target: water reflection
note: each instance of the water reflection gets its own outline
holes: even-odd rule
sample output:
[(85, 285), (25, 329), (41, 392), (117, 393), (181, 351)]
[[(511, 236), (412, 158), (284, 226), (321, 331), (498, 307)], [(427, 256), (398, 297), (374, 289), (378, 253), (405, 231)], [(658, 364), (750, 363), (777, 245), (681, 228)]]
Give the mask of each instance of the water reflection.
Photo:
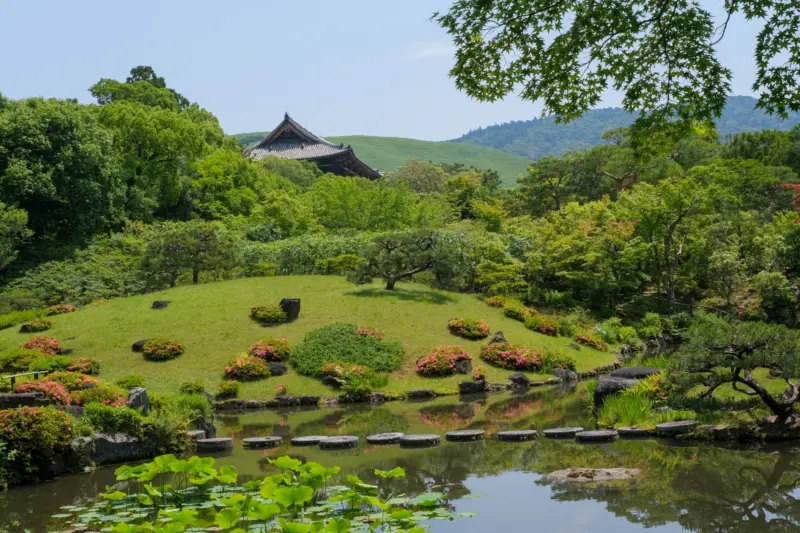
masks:
[[(357, 406), (347, 408), (251, 413), (217, 418), (220, 434), (241, 438), (263, 435), (283, 435), (286, 444), (275, 450), (244, 450), (238, 442), (233, 454), (217, 462), (236, 466), (245, 481), (270, 472), (269, 458), (284, 455), (343, 467), (343, 475), (354, 473), (369, 482), (377, 482), (373, 469), (405, 468), (408, 477), (399, 480), (395, 490), (411, 494), (436, 489), (450, 494), (458, 510), (478, 510), (482, 515), (467, 522), (431, 524), (434, 533), (487, 530), (502, 525), (504, 530), (537, 529), (552, 531), (650, 531), (747, 532), (756, 533), (800, 530), (798, 451), (787, 447), (764, 451), (741, 451), (709, 447), (676, 446), (650, 440), (589, 446), (569, 442), (541, 440), (528, 443), (501, 443), (492, 438), (476, 443), (443, 443), (438, 448), (418, 449), (366, 445), (365, 436), (378, 432), (439, 433), (462, 428), (481, 428), (492, 434), (505, 429), (536, 428), (540, 430), (560, 425), (589, 425), (581, 399), (585, 385), (572, 392), (535, 390), (526, 394), (479, 397), (463, 403), (456, 398), (441, 398), (425, 403), (396, 403), (377, 407)], [(113, 469), (101, 469), (91, 474), (66, 478), (42, 485), (0, 493), (0, 529), (44, 531), (47, 516), (58, 512), (60, 505), (80, 505), (113, 482)], [(540, 475), (568, 467), (634, 467), (642, 470), (641, 476), (627, 483), (598, 486), (550, 486)], [(328, 453), (315, 448), (292, 448), (287, 438), (297, 435), (344, 435), (362, 436), (362, 446), (355, 450)], [(480, 500), (463, 499), (480, 492)]]

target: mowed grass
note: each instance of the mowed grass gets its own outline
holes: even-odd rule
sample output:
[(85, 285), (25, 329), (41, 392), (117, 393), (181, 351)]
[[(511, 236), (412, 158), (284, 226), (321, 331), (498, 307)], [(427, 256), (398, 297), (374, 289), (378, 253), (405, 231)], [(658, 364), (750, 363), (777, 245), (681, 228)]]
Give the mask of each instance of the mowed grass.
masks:
[[(586, 348), (576, 351), (569, 347), (570, 339), (549, 337), (526, 330), (521, 323), (504, 317), (501, 309), (491, 308), (474, 296), (433, 290), (416, 284), (401, 284), (394, 292), (382, 290), (381, 285), (355, 286), (338, 277), (324, 276), (293, 276), (288, 277), (254, 278), (178, 288), (146, 295), (111, 301), (54, 317), (55, 327), (42, 334), (57, 338), (64, 347), (74, 349), (73, 357), (94, 357), (102, 363), (100, 379), (112, 382), (123, 375), (138, 374), (145, 377), (148, 389), (158, 392), (176, 392), (182, 382), (202, 378), (208, 391), (214, 393), (227, 363), (258, 340), (267, 337), (286, 337), (292, 346), (301, 342), (308, 331), (336, 322), (346, 322), (384, 330), (387, 339), (401, 341), (406, 352), (403, 368), (392, 374), (386, 392), (403, 392), (417, 388), (431, 388), (440, 392), (456, 393), (458, 382), (471, 377), (455, 376), (441, 379), (419, 378), (415, 372), (415, 361), (438, 345), (455, 344), (463, 346), (472, 357), (474, 366), (484, 365), (490, 382), (505, 382), (510, 372), (483, 364), (479, 358), (482, 341), (471, 341), (453, 336), (446, 327), (447, 320), (456, 317), (485, 318), (493, 331), (503, 330), (508, 341), (575, 357), (579, 372), (611, 363), (615, 355)], [(288, 375), (242, 384), (240, 396), (246, 398), (272, 398), (278, 384), (287, 385), (291, 394), (334, 395), (334, 391), (314, 379), (298, 375), (292, 369)], [(299, 298), (303, 301), (300, 318), (292, 323), (266, 329), (249, 319), (249, 307), (260, 304), (276, 304), (283, 298)], [(146, 361), (142, 355), (131, 351), (131, 344), (138, 340), (161, 337), (184, 343), (186, 353), (173, 361), (158, 363)], [(0, 332), (0, 348), (16, 347), (33, 335), (18, 333), (14, 327)], [(166, 310), (151, 310), (153, 300), (171, 300)], [(546, 379), (552, 376), (531, 374), (532, 379)]]

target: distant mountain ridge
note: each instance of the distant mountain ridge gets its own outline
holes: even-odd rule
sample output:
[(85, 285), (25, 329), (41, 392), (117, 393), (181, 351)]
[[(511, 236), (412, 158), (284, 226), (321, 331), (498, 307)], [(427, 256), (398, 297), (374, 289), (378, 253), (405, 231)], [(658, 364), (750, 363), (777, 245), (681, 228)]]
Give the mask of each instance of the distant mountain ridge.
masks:
[[(634, 117), (620, 108), (606, 108), (589, 111), (582, 117), (568, 124), (556, 124), (555, 119), (551, 117), (522, 121), (514, 121), (473, 130), (451, 142), (470, 144), (493, 148), (530, 159), (538, 159), (547, 155), (560, 155), (568, 151), (588, 149), (601, 143), (603, 132), (616, 128), (630, 125)], [(731, 96), (721, 118), (716, 125), (722, 138), (732, 134), (770, 129), (788, 130), (800, 122), (800, 114), (795, 114), (784, 122), (755, 108), (756, 99), (748, 96)]]

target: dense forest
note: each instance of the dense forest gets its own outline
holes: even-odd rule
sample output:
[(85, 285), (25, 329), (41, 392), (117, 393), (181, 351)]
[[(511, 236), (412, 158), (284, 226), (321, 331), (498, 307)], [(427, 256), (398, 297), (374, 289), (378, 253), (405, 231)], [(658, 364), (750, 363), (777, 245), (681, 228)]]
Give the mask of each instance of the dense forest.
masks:
[[(620, 108), (604, 108), (590, 111), (580, 118), (566, 124), (557, 124), (554, 117), (546, 117), (532, 120), (514, 121), (473, 130), (453, 142), (468, 143), (497, 149), (526, 158), (535, 159), (550, 155), (559, 156), (569, 151), (588, 149), (601, 143), (603, 132), (617, 128), (630, 126), (635, 117)], [(800, 114), (796, 113), (784, 121), (755, 108), (757, 100), (746, 96), (730, 96), (727, 100), (725, 109), (717, 124), (717, 130), (722, 140), (739, 133), (754, 132), (769, 129), (788, 130), (800, 121)]]

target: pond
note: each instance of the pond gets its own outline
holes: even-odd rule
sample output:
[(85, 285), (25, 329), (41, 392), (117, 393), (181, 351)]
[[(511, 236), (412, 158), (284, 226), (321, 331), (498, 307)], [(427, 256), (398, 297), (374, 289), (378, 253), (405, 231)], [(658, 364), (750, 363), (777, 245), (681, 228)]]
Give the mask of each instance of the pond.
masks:
[[(753, 533), (800, 530), (800, 449), (787, 445), (758, 450), (730, 449), (653, 440), (619, 441), (611, 444), (591, 445), (541, 439), (525, 443), (499, 443), (493, 435), (507, 429), (545, 428), (567, 425), (593, 426), (584, 408), (585, 384), (574, 390), (533, 390), (523, 395), (502, 394), (466, 400), (451, 396), (424, 402), (307, 410), (261, 412), (217, 417), (218, 433), (236, 438), (235, 452), (217, 459), (218, 464), (234, 464), (244, 480), (266, 476), (269, 458), (284, 455), (342, 467), (343, 474), (356, 474), (366, 481), (375, 481), (373, 470), (403, 466), (408, 477), (396, 481), (404, 493), (419, 493), (435, 488), (449, 494), (456, 511), (478, 512), (475, 518), (429, 524), (433, 532), (486, 531), (499, 527), (506, 531), (532, 529), (550, 532), (666, 532), (689, 531), (727, 532), (744, 531)], [(102, 468), (90, 474), (68, 477), (36, 486), (17, 488), (0, 495), (0, 531), (47, 531), (48, 517), (64, 505), (82, 505), (114, 482), (113, 468)], [(466, 428), (485, 429), (487, 440), (473, 443), (443, 443), (437, 447), (421, 449), (366, 445), (366, 435), (383, 432), (439, 433)], [(642, 469), (641, 475), (632, 480), (605, 485), (553, 486), (544, 481), (543, 474), (570, 467), (621, 467)], [(315, 447), (293, 448), (288, 443), (290, 437), (305, 435), (355, 435), (362, 438), (359, 448), (347, 451), (322, 451)], [(244, 450), (241, 445), (242, 437), (284, 435), (284, 446), (273, 450)]]

